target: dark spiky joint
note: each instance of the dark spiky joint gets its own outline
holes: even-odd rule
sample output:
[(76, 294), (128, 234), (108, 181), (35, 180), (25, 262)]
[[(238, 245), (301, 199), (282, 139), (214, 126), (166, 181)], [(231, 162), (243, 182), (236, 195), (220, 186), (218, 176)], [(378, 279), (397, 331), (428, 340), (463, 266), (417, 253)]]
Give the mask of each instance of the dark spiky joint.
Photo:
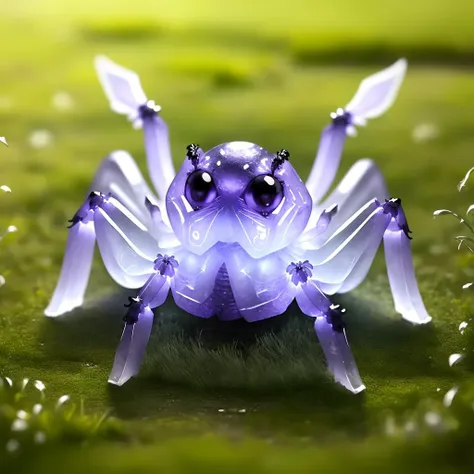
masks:
[(129, 304), (124, 304), (124, 306), (129, 309), (123, 319), (127, 325), (134, 324), (138, 323), (139, 316), (143, 311), (145, 306), (141, 297), (137, 296), (135, 297), (128, 297)]
[(194, 168), (197, 169), (199, 158), (199, 146), (198, 144), (190, 143), (186, 148), (187, 151), (186, 155), (189, 160), (190, 160)]
[(148, 118), (157, 116), (159, 112), (162, 108), (154, 103), (156, 102), (150, 100), (145, 104), (139, 106), (138, 111), (139, 116), (142, 120)]
[(401, 230), (405, 233), (406, 237), (411, 240), (412, 238), (409, 234), (413, 233), (409, 228), (404, 212), (401, 206), (401, 198), (391, 198), (389, 199), (385, 199), (385, 203), (382, 205), (384, 214), (390, 214), (396, 221)]
[(285, 161), (289, 161), (290, 155), (290, 153), (285, 149), (281, 149), (281, 150), (277, 152), (275, 157), (272, 161), (271, 166), (272, 174), (274, 174), (279, 167), (282, 166)]
[(352, 125), (353, 119), (353, 115), (349, 112), (341, 108), (340, 108), (335, 112), (331, 113), (330, 116), (332, 119), (334, 126), (341, 126), (346, 127)]
[(329, 307), (329, 311), (326, 315), (326, 319), (328, 324), (332, 325), (333, 330), (336, 332), (343, 332), (346, 326), (343, 319), (343, 315), (346, 310), (339, 305), (333, 304)]
[(102, 193), (94, 191), (90, 193), (84, 204), (81, 207), (75, 214), (72, 219), (67, 221), (72, 224), (66, 228), (70, 229), (75, 225), (83, 220), (87, 215), (89, 211), (95, 210), (99, 207), (101, 207), (106, 199), (112, 195), (110, 193), (106, 195)]

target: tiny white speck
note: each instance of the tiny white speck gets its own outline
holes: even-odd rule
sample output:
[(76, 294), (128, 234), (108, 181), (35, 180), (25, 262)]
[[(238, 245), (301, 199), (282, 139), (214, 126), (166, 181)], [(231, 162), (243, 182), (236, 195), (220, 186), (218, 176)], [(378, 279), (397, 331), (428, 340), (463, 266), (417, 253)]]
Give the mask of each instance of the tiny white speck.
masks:
[(26, 411), (22, 410), (19, 410), (17, 413), (17, 418), (24, 420), (26, 419), (28, 415)]
[(396, 428), (395, 419), (394, 421), (393, 417), (388, 417), (385, 421), (385, 433), (389, 436), (394, 436), (396, 433)]
[(220, 413), (224, 413), (225, 411), (225, 409), (221, 408), (222, 409), (218, 409), (219, 414)]
[(44, 432), (38, 431), (40, 432), (36, 432), (34, 436), (34, 442), (37, 444), (41, 444), (45, 443), (46, 440), (46, 436)]
[(12, 106), (12, 102), (10, 98), (5, 96), (0, 96), (0, 109), (6, 110), (11, 108)]
[(415, 126), (412, 132), (412, 137), (415, 142), (420, 143), (432, 140), (438, 137), (439, 131), (438, 127), (434, 124), (430, 123), (422, 123), (416, 126)]
[(12, 225), (11, 225), (7, 228), (7, 232), (9, 233), (13, 233), (17, 231), (18, 230), (16, 226)]
[(244, 414), (242, 413), (246, 413), (246, 409), (245, 408), (243, 409), (239, 409), (238, 412)]
[(55, 109), (62, 111), (66, 111), (72, 109), (74, 106), (74, 101), (72, 97), (69, 93), (63, 91), (59, 91), (53, 96), (52, 100), (52, 104)]
[(193, 231), (192, 236), (194, 240), (198, 240), (200, 235), (198, 231)]
[(216, 163), (217, 166), (221, 166), (221, 162), (219, 159)]
[(6, 444), (6, 450), (9, 452), (13, 452), (17, 451), (20, 447), (20, 443), (16, 440), (14, 439), (10, 439)]
[(447, 407), (451, 406), (452, 403), (454, 398), (458, 391), (458, 387), (454, 387), (448, 391), (445, 395), (443, 399), (443, 403), (445, 407)]
[(467, 289), (471, 287), (473, 284), (474, 283), (470, 282), (465, 284), (461, 287), (464, 289)]
[(219, 152), (221, 156), (225, 156), (226, 154), (226, 152), (222, 147)]
[(245, 170), (249, 169), (250, 165), (247, 163), (243, 165), (243, 169)]
[(8, 377), (5, 377), (5, 379), (10, 387), (14, 386), (13, 385), (12, 379)]
[(2, 185), (1, 187), (0, 185), (0, 189), (5, 192), (7, 193), (11, 193), (11, 189), (10, 187), (6, 185)]
[(462, 359), (463, 355), (461, 354), (451, 354), (449, 357), (448, 362), (449, 360), (449, 366), (451, 367), (458, 362), (458, 361)]
[(4, 284), (5, 286), (6, 281), (4, 277), (1, 274), (0, 276), (0, 286), (1, 288)]
[(436, 256), (446, 254), (448, 249), (449, 248), (443, 245), (432, 245), (429, 247), (429, 251), (431, 254)]
[(415, 422), (411, 421), (408, 421), (405, 425), (405, 429), (406, 433), (411, 434), (413, 434), (416, 430), (416, 426)]
[(441, 416), (437, 413), (433, 412), (427, 412), (425, 415), (425, 422), (428, 426), (435, 427), (440, 425), (442, 421), (442, 420)]
[(5, 137), (0, 136), (0, 142), (4, 144), (6, 146), (8, 146), (8, 144)]
[(32, 411), (34, 415), (38, 415), (42, 410), (43, 408), (41, 404), (35, 404), (33, 407)]
[(48, 146), (52, 144), (54, 138), (52, 132), (45, 130), (35, 130), (30, 134), (29, 139), (29, 143), (32, 148), (40, 149)]

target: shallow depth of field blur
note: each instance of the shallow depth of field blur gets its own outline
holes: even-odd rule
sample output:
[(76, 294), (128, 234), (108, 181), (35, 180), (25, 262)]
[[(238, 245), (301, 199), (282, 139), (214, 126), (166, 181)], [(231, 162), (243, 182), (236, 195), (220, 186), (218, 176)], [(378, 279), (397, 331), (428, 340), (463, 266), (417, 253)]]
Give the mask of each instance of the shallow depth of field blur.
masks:
[[(474, 182), (459, 194), (455, 187), (474, 162), (474, 3), (469, 0), (262, 1), (158, 0), (62, 2), (58, 0), (0, 0), (0, 135), (8, 138), (9, 149), (0, 144), (0, 185), (9, 185), (12, 193), (0, 192), (0, 230), (17, 226), (0, 241), (0, 273), (6, 281), (0, 288), (0, 376), (44, 381), (52, 413), (37, 423), (52, 438), (44, 443), (10, 443), (20, 437), (11, 422), (18, 396), (0, 396), (0, 463), (13, 469), (62, 471), (58, 466), (67, 462), (71, 473), (94, 468), (107, 472), (305, 472), (352, 471), (425, 472), (471, 472), (474, 461), (469, 445), (474, 429), (474, 381), (472, 289), (461, 287), (474, 279), (474, 260), (466, 250), (457, 251), (454, 237), (464, 232), (450, 216), (433, 219), (433, 210), (447, 208), (463, 213), (474, 200)], [(346, 142), (339, 179), (359, 157), (375, 158), (393, 195), (402, 198), (414, 238), (412, 247), (420, 288), (434, 323), (426, 327), (411, 327), (394, 312), (381, 251), (366, 282), (349, 295), (335, 299), (348, 309), (348, 336), (367, 391), (356, 397), (333, 383), (325, 368), (311, 321), (292, 307), (286, 315), (258, 325), (198, 321), (176, 309), (170, 300), (157, 311), (156, 323), (141, 375), (121, 388), (107, 386), (107, 377), (122, 328), (123, 305), (129, 292), (120, 290), (103, 270), (98, 253), (84, 308), (56, 321), (42, 316), (58, 277), (67, 234), (66, 223), (81, 203), (101, 159), (113, 149), (128, 149), (145, 172), (142, 134), (110, 110), (93, 68), (93, 58), (99, 53), (139, 73), (147, 95), (162, 106), (162, 115), (169, 124), (175, 166), (181, 164), (187, 143), (198, 142), (204, 149), (231, 140), (253, 141), (271, 150), (288, 148), (295, 167), (305, 179), (314, 158), (321, 129), (328, 123), (329, 113), (349, 102), (361, 79), (405, 56), (410, 64), (395, 106)], [(83, 410), (59, 415), (53, 401), (66, 394)], [(461, 387), (452, 405), (462, 422), (443, 412), (443, 396), (453, 387)], [(450, 368), (448, 357), (459, 352), (464, 358)], [(435, 424), (425, 413), (435, 413), (441, 421)], [(109, 413), (119, 421), (102, 420)]]

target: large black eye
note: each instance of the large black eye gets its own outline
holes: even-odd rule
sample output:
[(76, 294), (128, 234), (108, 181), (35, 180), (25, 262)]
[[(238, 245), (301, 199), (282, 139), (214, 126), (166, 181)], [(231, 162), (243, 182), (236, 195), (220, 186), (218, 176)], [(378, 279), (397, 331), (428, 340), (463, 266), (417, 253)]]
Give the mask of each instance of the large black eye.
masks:
[(244, 194), (244, 198), (247, 205), (253, 209), (264, 214), (269, 213), (276, 209), (282, 200), (283, 196), (283, 187), (279, 180), (270, 175), (261, 175), (254, 178), (249, 184)]
[(217, 196), (217, 191), (212, 177), (209, 172), (201, 170), (197, 170), (192, 172), (187, 179), (185, 187), (185, 196), (192, 206), (198, 208), (212, 202)]

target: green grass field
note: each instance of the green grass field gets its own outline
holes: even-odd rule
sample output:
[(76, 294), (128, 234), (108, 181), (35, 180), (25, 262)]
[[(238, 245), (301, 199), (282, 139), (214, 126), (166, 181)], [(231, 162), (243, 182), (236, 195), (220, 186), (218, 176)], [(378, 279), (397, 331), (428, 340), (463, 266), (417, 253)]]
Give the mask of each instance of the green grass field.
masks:
[[(462, 336), (457, 326), (472, 317), (472, 291), (460, 288), (474, 278), (474, 259), (465, 251), (457, 252), (453, 237), (464, 232), (453, 218), (432, 219), (433, 210), (446, 207), (463, 213), (472, 202), (472, 184), (459, 194), (455, 186), (474, 162), (474, 93), (472, 65), (474, 57), (473, 3), (466, 0), (423, 2), (308, 2), (240, 2), (223, 10), (215, 0), (168, 2), (138, 1), (126, 8), (110, 1), (84, 2), (73, 8), (56, 0), (2, 2), (0, 17), (0, 135), (7, 137), (10, 148), (0, 147), (1, 183), (11, 187), (13, 193), (0, 195), (0, 229), (14, 224), (19, 232), (7, 235), (0, 244), (0, 272), (7, 282), (0, 289), (0, 376), (43, 380), (50, 400), (68, 393), (77, 403), (84, 398), (87, 412), (99, 417), (108, 410), (121, 420), (126, 441), (93, 436), (87, 448), (66, 436), (50, 421), (61, 449), (53, 442), (18, 457), (0, 451), (0, 462), (23, 473), (42, 469), (60, 473), (61, 463), (67, 463), (71, 472), (100, 469), (104, 472), (309, 472), (384, 470), (388, 472), (471, 472), (474, 461), (468, 447), (474, 428), (472, 413), (474, 330), (469, 326)], [(122, 325), (123, 305), (129, 292), (119, 289), (106, 274), (97, 255), (85, 306), (64, 319), (50, 320), (42, 316), (57, 279), (67, 236), (65, 224), (79, 206), (102, 157), (114, 149), (128, 149), (145, 170), (142, 135), (110, 110), (93, 71), (93, 57), (100, 52), (140, 73), (145, 91), (163, 107), (163, 114), (170, 127), (174, 160), (178, 166), (188, 143), (195, 141), (207, 148), (229, 140), (251, 140), (269, 149), (288, 148), (297, 171), (306, 178), (314, 157), (320, 133), (331, 111), (348, 102), (361, 79), (403, 55), (410, 60), (409, 72), (394, 108), (347, 142), (339, 177), (362, 156), (376, 159), (393, 194), (402, 198), (414, 235), (413, 254), (422, 294), (434, 323), (427, 327), (413, 327), (403, 322), (393, 309), (382, 254), (378, 257), (366, 282), (353, 293), (337, 298), (348, 310), (348, 334), (367, 392), (357, 397), (331, 382), (310, 322), (292, 306), (286, 315), (259, 324), (202, 322), (176, 309), (170, 300), (160, 309), (141, 376), (119, 389), (106, 384)], [(390, 413), (402, 424), (434, 409), (462, 421), (457, 429), (445, 433), (416, 427), (420, 436), (386, 434), (386, 420)], [(433, 124), (440, 132), (430, 140), (416, 143), (411, 134), (419, 124)], [(444, 394), (456, 384), (462, 387), (450, 413), (439, 407)], [(61, 90), (71, 95), (74, 107), (64, 111), (52, 106), (53, 97)], [(31, 146), (31, 133), (47, 129), (52, 140), (41, 149)], [(466, 353), (464, 360), (451, 368), (448, 363), (450, 353)], [(0, 418), (0, 442), (10, 436), (10, 426)]]

